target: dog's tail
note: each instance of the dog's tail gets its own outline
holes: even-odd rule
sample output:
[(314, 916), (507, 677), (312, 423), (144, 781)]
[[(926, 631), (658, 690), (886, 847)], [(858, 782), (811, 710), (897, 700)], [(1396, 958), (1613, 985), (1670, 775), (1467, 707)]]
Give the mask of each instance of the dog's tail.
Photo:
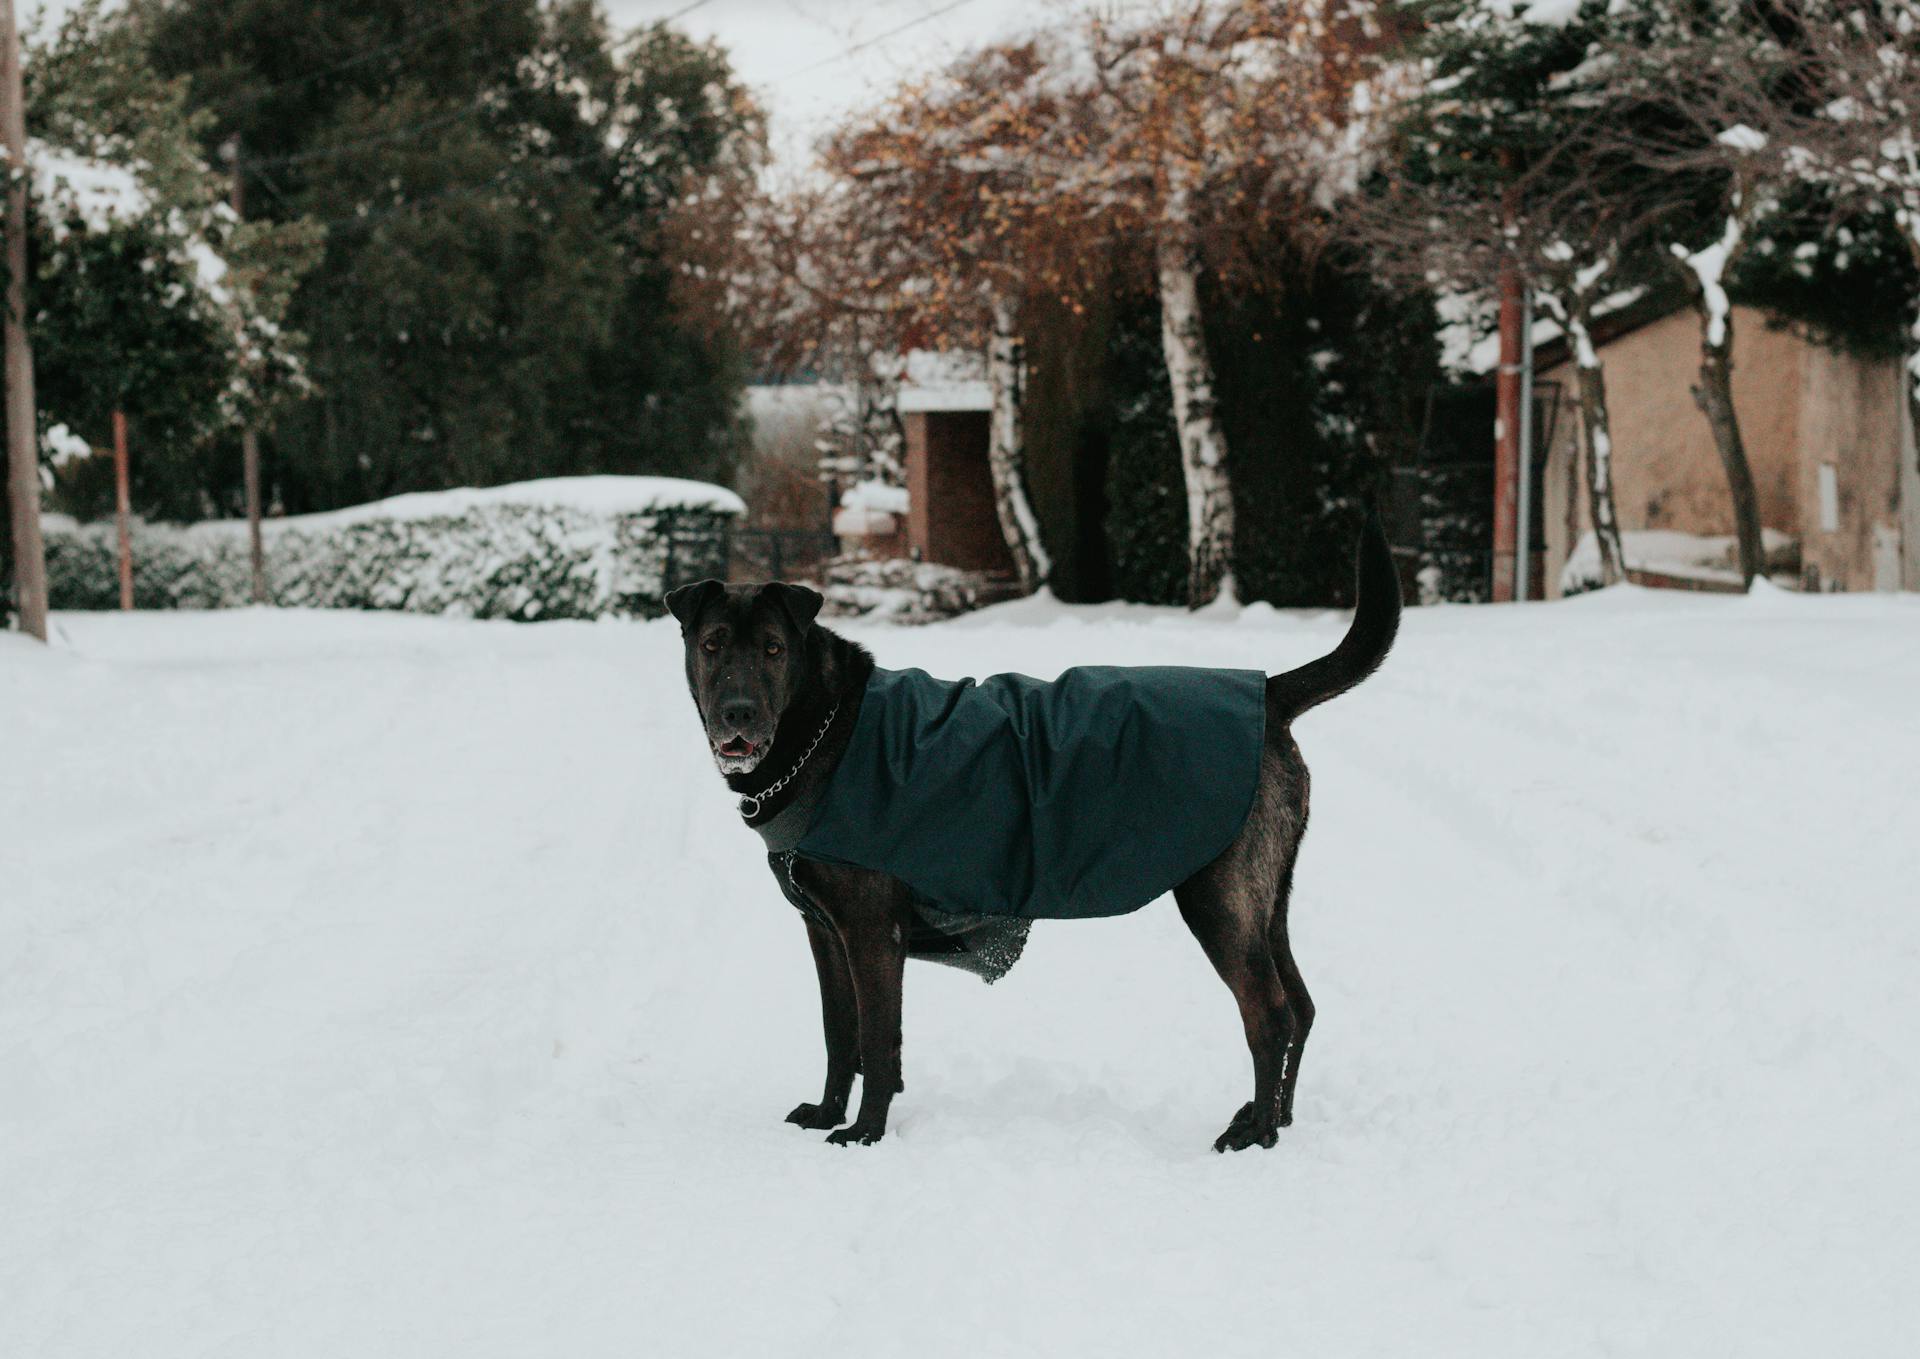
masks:
[(1396, 636), (1402, 606), (1397, 572), (1384, 529), (1377, 513), (1370, 509), (1358, 543), (1356, 608), (1348, 632), (1332, 653), (1266, 681), (1269, 706), (1286, 721), (1355, 687), (1373, 673), (1385, 659)]

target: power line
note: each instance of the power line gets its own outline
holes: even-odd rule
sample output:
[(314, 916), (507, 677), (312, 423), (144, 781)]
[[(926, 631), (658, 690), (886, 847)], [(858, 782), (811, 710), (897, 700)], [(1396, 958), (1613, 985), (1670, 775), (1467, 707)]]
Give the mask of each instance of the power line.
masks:
[(855, 44), (837, 53), (790, 73), (789, 77), (801, 76), (836, 63), (919, 26), (971, 4), (975, 0), (952, 0), (950, 3)]
[(672, 23), (711, 4), (715, 0), (691, 0), (693, 1), (657, 19), (649, 20), (643, 25), (608, 43), (608, 54), (616, 54), (636, 44), (658, 28)]

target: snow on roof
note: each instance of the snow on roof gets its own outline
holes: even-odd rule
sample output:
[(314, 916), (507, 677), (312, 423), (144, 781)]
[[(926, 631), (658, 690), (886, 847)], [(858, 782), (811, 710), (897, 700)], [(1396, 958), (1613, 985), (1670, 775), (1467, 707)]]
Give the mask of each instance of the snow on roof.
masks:
[(921, 412), (990, 411), (992, 407), (991, 389), (985, 380), (926, 384), (903, 384), (898, 390), (897, 409), (902, 413)]
[(897, 396), (897, 408), (901, 413), (947, 411), (988, 411), (992, 405), (990, 389), (985, 379), (985, 355), (978, 350), (910, 350), (903, 356), (903, 373)]
[[(1441, 348), (1441, 367), (1459, 376), (1487, 376), (1499, 365), (1499, 337), (1497, 331), (1487, 331), (1498, 311), (1490, 294), (1473, 297), (1449, 292), (1438, 299), (1435, 310), (1442, 323), (1437, 333)], [(1594, 305), (1593, 315), (1597, 320), (1640, 302), (1647, 292), (1644, 288), (1630, 288), (1607, 296)], [(1533, 328), (1533, 340), (1536, 350), (1562, 336), (1562, 328), (1556, 321), (1536, 315)]]
[(850, 509), (860, 509), (900, 515), (908, 513), (910, 505), (910, 494), (907, 488), (894, 486), (875, 480), (865, 480), (850, 486), (840, 497), (840, 506)]
[(981, 379), (985, 376), (985, 355), (977, 350), (934, 350), (914, 349), (907, 351), (902, 360), (902, 379), (904, 384), (920, 386), (938, 386)]
[(712, 484), (674, 477), (601, 475), (542, 479), (487, 488), (469, 488), (407, 494), (368, 504), (299, 518), (303, 523), (339, 523), (378, 519), (414, 520), (455, 516), (477, 506), (507, 504), (566, 509), (613, 515), (673, 508), (705, 508), (728, 514), (744, 514), (746, 506), (736, 493)]

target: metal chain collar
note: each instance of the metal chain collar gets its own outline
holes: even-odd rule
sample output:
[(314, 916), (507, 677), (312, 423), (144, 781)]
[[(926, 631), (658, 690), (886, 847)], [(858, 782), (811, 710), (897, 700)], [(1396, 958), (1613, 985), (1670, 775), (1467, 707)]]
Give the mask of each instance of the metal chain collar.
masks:
[(783, 776), (756, 795), (739, 795), (739, 815), (749, 820), (758, 815), (764, 802), (789, 784), (799, 773), (824, 738), (837, 716), (837, 702), (810, 744), (792, 768)]

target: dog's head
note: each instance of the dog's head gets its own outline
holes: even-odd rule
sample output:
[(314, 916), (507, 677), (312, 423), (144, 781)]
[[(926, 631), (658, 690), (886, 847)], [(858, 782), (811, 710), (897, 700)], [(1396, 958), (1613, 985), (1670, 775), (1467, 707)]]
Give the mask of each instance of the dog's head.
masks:
[(664, 601), (682, 628), (688, 681), (719, 769), (729, 775), (749, 773), (761, 763), (772, 743), (779, 721), (801, 690), (807, 671), (807, 638), (823, 601), (816, 591), (792, 584), (730, 585), (708, 579), (670, 592)]

